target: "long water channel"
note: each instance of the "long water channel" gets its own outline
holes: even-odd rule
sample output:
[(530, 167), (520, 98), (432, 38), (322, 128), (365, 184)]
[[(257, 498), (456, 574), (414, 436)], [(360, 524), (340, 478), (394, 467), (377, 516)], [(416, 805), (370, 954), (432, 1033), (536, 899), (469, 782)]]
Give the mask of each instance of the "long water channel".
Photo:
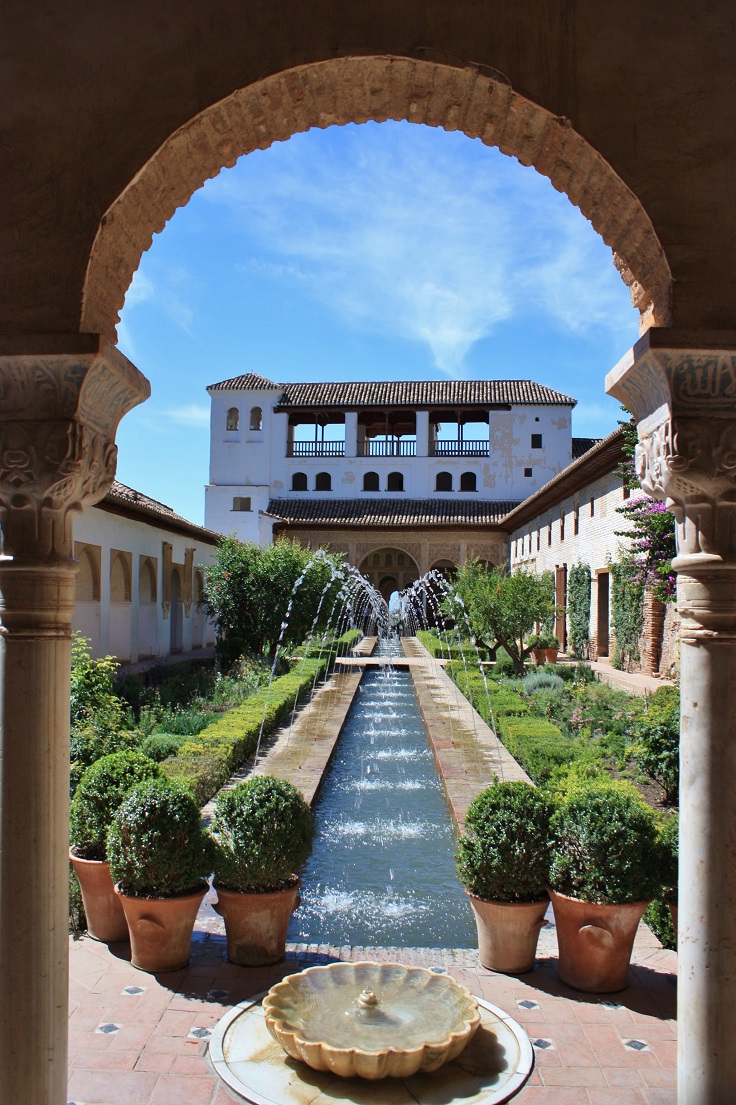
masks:
[[(454, 871), (455, 829), (438, 776), (409, 670), (388, 668), (366, 670), (324, 779), (316, 807), (317, 827), (313, 851), (302, 875), (301, 906), (292, 918), (287, 939), (294, 942), (362, 946), (471, 947), (477, 942), (469, 903)], [(375, 655), (402, 655), (399, 642), (380, 642)]]

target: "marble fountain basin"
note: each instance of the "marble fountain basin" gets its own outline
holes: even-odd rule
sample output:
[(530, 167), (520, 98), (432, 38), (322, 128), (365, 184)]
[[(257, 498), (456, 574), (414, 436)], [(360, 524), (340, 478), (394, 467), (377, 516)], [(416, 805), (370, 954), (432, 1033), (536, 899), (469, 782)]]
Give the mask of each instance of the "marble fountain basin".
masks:
[(289, 1056), (319, 1071), (327, 1071), (344, 1078), (360, 1078), (373, 1081), (386, 1078), (407, 1078), (419, 1072), (431, 1073), (457, 1057), (471, 1040), (481, 1022), (478, 1001), (468, 990), (449, 976), (418, 967), (376, 962), (338, 963), (313, 967), (288, 977), (270, 989), (262, 1004), (267, 1028)]

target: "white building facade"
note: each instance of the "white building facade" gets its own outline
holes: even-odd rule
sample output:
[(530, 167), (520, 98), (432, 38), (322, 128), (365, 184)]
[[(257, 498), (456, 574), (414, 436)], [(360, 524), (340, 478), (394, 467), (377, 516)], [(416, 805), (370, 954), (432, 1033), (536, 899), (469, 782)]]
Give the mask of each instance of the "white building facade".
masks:
[(107, 496), (97, 505), (86, 509), (75, 522), (75, 557), (79, 565), (76, 580), (76, 601), (72, 627), (90, 639), (94, 656), (112, 654), (125, 663), (184, 654), (214, 645), (214, 628), (198, 604), (204, 584), (203, 567), (214, 561), (218, 536), (174, 513), (170, 508), (116, 481)]
[[(572, 453), (571, 414), (575, 400), (531, 381), (503, 380), (276, 384), (252, 373), (211, 385), (211, 436), (210, 477), (205, 494), (205, 521), (208, 528), (260, 543), (270, 542), (276, 532), (314, 541), (305, 529), (329, 533), (331, 546), (362, 562), (379, 554), (394, 558), (389, 539), (368, 536), (368, 530), (406, 525), (437, 542), (448, 527), (462, 533), (463, 549), (517, 503), (531, 495), (571, 462)], [(460, 563), (460, 542), (452, 540), (444, 545), (445, 559)], [(499, 530), (488, 549), (489, 559), (497, 559), (497, 544), (506, 537)], [(418, 571), (420, 556), (411, 553), (412, 569)], [(340, 538), (341, 529), (352, 531), (350, 540)]]

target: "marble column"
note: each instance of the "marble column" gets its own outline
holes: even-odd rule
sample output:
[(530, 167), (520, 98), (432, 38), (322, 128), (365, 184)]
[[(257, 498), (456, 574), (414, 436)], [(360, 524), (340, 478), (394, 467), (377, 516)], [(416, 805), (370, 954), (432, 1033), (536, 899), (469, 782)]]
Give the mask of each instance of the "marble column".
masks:
[(146, 380), (124, 357), (93, 334), (0, 339), (0, 516), (4, 557), (0, 562), (0, 1030), (0, 1075), (3, 1100), (31, 1105), (62, 1105), (67, 1099), (68, 907), (68, 864), (69, 682), (71, 619), (74, 606), (73, 514), (106, 494), (114, 475), (116, 462), (115, 431), (122, 415), (149, 394)]
[(636, 453), (637, 473), (646, 492), (665, 501), (677, 519), (677, 595), (681, 619), (681, 719), (680, 844), (678, 970), (678, 1105), (731, 1105), (736, 1084), (736, 899), (736, 332), (700, 333), (651, 329), (607, 377), (607, 390), (623, 402), (637, 419), (640, 441)]

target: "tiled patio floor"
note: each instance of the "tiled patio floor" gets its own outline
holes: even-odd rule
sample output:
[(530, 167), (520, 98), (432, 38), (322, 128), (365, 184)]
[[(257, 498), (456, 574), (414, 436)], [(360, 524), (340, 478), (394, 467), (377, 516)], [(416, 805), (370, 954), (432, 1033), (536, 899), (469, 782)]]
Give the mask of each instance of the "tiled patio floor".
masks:
[(226, 1009), (268, 988), (283, 975), (332, 958), (397, 960), (447, 970), (479, 996), (503, 1008), (525, 1028), (534, 1044), (536, 1066), (528, 1083), (514, 1100), (522, 1105), (675, 1105), (675, 954), (660, 950), (645, 929), (637, 942), (628, 990), (606, 998), (578, 994), (557, 983), (554, 930), (543, 931), (536, 971), (518, 978), (497, 975), (480, 967), (475, 950), (341, 948), (290, 946), (285, 962), (269, 969), (242, 969), (226, 962), (224, 936), (198, 922), (190, 967), (170, 975), (150, 976), (130, 966), (127, 945), (106, 946), (87, 938), (71, 943), (69, 1102), (79, 1105), (223, 1105), (240, 1100), (215, 1076), (207, 1057), (209, 1033)]

